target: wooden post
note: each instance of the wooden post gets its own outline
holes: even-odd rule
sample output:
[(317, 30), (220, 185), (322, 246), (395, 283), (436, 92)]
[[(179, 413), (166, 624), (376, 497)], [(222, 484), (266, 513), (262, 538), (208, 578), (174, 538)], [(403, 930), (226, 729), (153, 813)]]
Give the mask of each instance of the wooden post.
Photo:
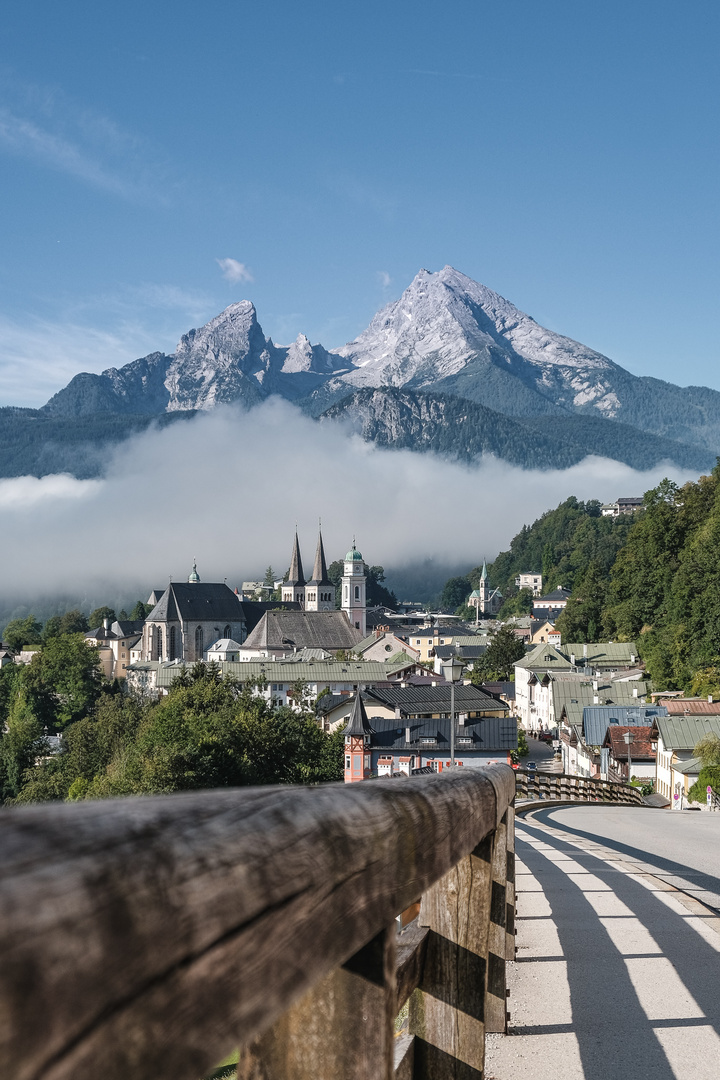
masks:
[(415, 1080), (482, 1080), (484, 1065), (488, 934), (492, 902), (493, 836), (488, 836), (469, 855), (424, 895), (419, 921), (430, 928), (422, 982), (410, 999), (409, 1022), (410, 1033), (414, 1035)]
[(516, 901), (515, 890), (515, 807), (511, 804), (506, 811), (507, 841), (506, 899), (506, 948), (505, 957), (506, 961), (515, 960)]
[(506, 1029), (506, 936), (507, 914), (507, 831), (508, 817), (506, 812), (496, 830), (492, 866), (492, 886), (487, 961), (487, 980), (485, 1006), (485, 1031), (492, 1033), (504, 1033)]
[(394, 924), (377, 936), (343, 965), (322, 980), (255, 1042), (241, 1050), (237, 1075), (240, 1080), (392, 1080), (394, 1073), (394, 1025), (396, 1000), (395, 957), (396, 926)]

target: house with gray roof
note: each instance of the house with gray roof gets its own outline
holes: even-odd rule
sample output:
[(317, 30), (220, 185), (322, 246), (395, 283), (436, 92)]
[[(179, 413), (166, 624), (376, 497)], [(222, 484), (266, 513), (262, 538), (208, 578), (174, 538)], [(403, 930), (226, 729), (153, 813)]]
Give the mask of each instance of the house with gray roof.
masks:
[(334, 653), (341, 651), (353, 651), (363, 639), (361, 632), (349, 622), (345, 612), (336, 610), (320, 611), (295, 611), (273, 610), (265, 613), (243, 644), (240, 660), (250, 660), (262, 657), (278, 658), (306, 648), (321, 649)]
[(682, 714), (658, 716), (653, 724), (653, 733), (657, 737), (656, 790), (670, 800), (674, 809), (682, 809), (689, 789), (698, 778), (701, 766), (693, 751), (697, 743), (707, 735), (714, 735), (720, 738), (720, 714)]
[[(411, 688), (404, 690), (373, 690), (357, 696), (350, 708), (349, 720), (344, 730), (349, 755), (353, 739), (361, 739), (369, 773), (379, 777), (406, 774), (425, 768), (438, 772), (450, 767), (451, 723), (454, 728), (455, 760), (457, 766), (481, 767), (498, 762), (510, 764), (512, 752), (517, 749), (517, 725), (500, 703), (479, 692), (463, 701), (452, 722), (449, 715), (449, 686), (429, 691)], [(350, 763), (346, 758), (346, 780), (351, 779)]]
[(204, 659), (209, 645), (221, 639), (231, 639), (241, 644), (267, 611), (282, 606), (276, 602), (243, 602), (236, 593), (224, 583), (205, 583), (200, 580), (196, 563), (186, 582), (171, 582), (145, 620), (142, 631), (142, 637), (132, 659), (140, 662), (180, 660), (187, 663), (193, 663)]
[(618, 699), (612, 695), (608, 702), (603, 701), (600, 683), (610, 681), (614, 684), (621, 681), (638, 683), (627, 695), (636, 699), (646, 690), (645, 685), (640, 692), (639, 682), (644, 672), (638, 656), (637, 646), (633, 643), (573, 643), (558, 645), (546, 642), (538, 645), (515, 664), (516, 702), (519, 717), (524, 728), (531, 732), (549, 731), (556, 727), (559, 719), (559, 711), (555, 708), (554, 683), (560, 681), (583, 683), (590, 682), (598, 699), (583, 702), (598, 705), (614, 702)]

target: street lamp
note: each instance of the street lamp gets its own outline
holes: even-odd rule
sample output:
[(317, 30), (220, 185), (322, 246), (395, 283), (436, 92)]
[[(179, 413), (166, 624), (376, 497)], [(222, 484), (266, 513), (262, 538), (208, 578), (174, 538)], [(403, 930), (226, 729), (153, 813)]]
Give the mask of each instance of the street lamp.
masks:
[(451, 767), (455, 767), (455, 732), (454, 728), (455, 722), (455, 683), (461, 678), (464, 668), (464, 664), (457, 656), (453, 656), (450, 660), (446, 661), (441, 664), (443, 676), (450, 684), (450, 743)]
[(628, 784), (631, 780), (631, 745), (635, 740), (635, 736), (633, 732), (628, 731), (623, 737), (625, 742), (627, 745), (628, 778)]

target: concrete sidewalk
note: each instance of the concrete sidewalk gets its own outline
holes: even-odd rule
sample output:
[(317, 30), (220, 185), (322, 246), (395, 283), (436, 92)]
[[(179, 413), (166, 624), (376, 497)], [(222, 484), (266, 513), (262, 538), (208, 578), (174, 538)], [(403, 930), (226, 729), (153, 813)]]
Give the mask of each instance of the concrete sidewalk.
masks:
[[(509, 968), (511, 1035), (487, 1037), (486, 1077), (491, 1080), (716, 1080), (720, 1077), (720, 918), (703, 905), (647, 871), (646, 865), (593, 839), (543, 823), (530, 814), (517, 820), (518, 955)], [(638, 809), (638, 815), (664, 813)]]

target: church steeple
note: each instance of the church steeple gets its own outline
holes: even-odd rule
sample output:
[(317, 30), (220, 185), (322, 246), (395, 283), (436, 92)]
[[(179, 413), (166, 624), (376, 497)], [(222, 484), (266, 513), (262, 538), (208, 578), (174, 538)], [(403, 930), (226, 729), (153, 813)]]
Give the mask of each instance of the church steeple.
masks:
[(305, 598), (306, 590), (298, 537), (296, 529), (288, 578), (282, 585), (282, 600), (285, 602), (298, 603), (303, 610), (305, 606)]
[(306, 610), (321, 611), (330, 611), (335, 609), (335, 586), (328, 576), (321, 530), (319, 530), (318, 539), (312, 578), (306, 585), (305, 600)]
[(368, 719), (363, 701), (360, 687), (358, 687), (349, 720), (344, 730), (345, 748), (345, 762), (344, 779), (347, 784), (369, 778), (371, 771), (371, 746), (373, 730)]
[(297, 532), (296, 530), (294, 541), (288, 578), (286, 584), (289, 585), (305, 585), (302, 563)]

